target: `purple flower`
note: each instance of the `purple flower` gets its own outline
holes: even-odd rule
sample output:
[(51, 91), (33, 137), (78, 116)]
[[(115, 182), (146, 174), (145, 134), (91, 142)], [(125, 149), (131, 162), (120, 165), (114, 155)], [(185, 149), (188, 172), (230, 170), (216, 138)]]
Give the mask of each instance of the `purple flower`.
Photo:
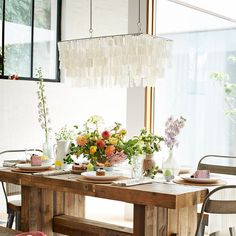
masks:
[(180, 131), (184, 126), (186, 119), (181, 116), (178, 119), (174, 120), (174, 119), (171, 115), (167, 120), (165, 124), (165, 132), (166, 138), (165, 136), (164, 140), (168, 148), (173, 149), (174, 146), (178, 146), (179, 143), (178, 142), (176, 138), (177, 135), (179, 135)]

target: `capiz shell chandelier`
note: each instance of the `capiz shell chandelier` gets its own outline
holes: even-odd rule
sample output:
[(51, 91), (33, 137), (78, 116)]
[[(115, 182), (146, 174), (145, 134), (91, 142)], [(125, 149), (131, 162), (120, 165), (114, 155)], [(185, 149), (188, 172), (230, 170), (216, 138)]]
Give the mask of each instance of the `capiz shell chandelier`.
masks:
[[(77, 87), (127, 87), (154, 86), (157, 78), (162, 78), (170, 55), (171, 47), (171, 41), (167, 39), (139, 33), (135, 34), (117, 35), (112, 36), (92, 37), (92, 0), (90, 0), (90, 28), (91, 38), (62, 41), (58, 43), (59, 47), (60, 68), (63, 75), (66, 78), (70, 79), (73, 85)], [(140, 24), (140, 15), (138, 24), (141, 33)]]

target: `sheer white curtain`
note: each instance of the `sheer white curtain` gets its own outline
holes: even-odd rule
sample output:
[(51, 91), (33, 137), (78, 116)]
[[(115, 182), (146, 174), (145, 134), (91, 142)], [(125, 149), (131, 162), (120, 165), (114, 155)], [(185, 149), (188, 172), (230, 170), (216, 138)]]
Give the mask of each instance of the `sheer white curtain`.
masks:
[(180, 164), (195, 166), (202, 155), (209, 154), (236, 154), (235, 146), (235, 125), (225, 113), (224, 93), (221, 86), (210, 78), (211, 72), (222, 71), (236, 75), (236, 63), (234, 66), (227, 60), (228, 56), (236, 55), (236, 29), (223, 30), (185, 33), (163, 35), (173, 40), (172, 66), (168, 69), (164, 80), (158, 82), (156, 86), (155, 103), (155, 130), (160, 134), (164, 134), (164, 125), (168, 116), (173, 115), (176, 117), (182, 115), (187, 119), (186, 125), (180, 135), (180, 143), (175, 153), (178, 157)]

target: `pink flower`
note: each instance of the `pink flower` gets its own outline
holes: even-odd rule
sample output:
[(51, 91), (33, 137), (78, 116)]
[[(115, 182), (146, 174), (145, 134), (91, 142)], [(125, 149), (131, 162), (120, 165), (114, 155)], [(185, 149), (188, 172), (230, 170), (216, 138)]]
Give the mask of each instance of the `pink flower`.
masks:
[(122, 150), (121, 152), (117, 152), (108, 157), (109, 162), (112, 164), (120, 163), (120, 162), (124, 161), (127, 157)]

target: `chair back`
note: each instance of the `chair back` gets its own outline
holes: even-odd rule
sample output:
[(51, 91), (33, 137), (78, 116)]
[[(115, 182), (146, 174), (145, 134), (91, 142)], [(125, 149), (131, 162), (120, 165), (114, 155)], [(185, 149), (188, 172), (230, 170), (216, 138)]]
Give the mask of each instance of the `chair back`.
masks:
[(221, 186), (216, 188), (209, 193), (204, 200), (201, 211), (197, 226), (197, 228), (195, 236), (202, 236), (201, 230), (201, 226), (203, 222), (204, 213), (213, 214), (236, 214), (236, 196), (232, 199), (229, 200), (225, 199), (215, 200), (211, 198), (218, 193), (223, 190), (231, 189), (235, 189), (236, 191), (236, 185), (224, 185), (226, 186)]
[[(8, 197), (10, 196), (17, 195), (21, 194), (21, 186), (19, 185), (14, 184), (10, 183), (3, 183), (2, 181), (2, 185), (6, 200), (8, 203)], [(4, 156), (7, 156), (4, 159), (4, 160), (8, 160), (7, 155), (9, 157), (10, 154), (24, 153), (28, 152), (32, 152), (36, 151), (37, 152), (41, 152), (42, 154), (42, 150), (38, 149), (18, 149), (14, 150), (8, 150), (0, 152), (0, 158)]]
[(232, 156), (216, 155), (207, 155), (203, 157), (199, 161), (197, 169), (200, 170), (208, 170), (212, 173), (226, 174), (229, 175), (236, 175), (236, 156)]

